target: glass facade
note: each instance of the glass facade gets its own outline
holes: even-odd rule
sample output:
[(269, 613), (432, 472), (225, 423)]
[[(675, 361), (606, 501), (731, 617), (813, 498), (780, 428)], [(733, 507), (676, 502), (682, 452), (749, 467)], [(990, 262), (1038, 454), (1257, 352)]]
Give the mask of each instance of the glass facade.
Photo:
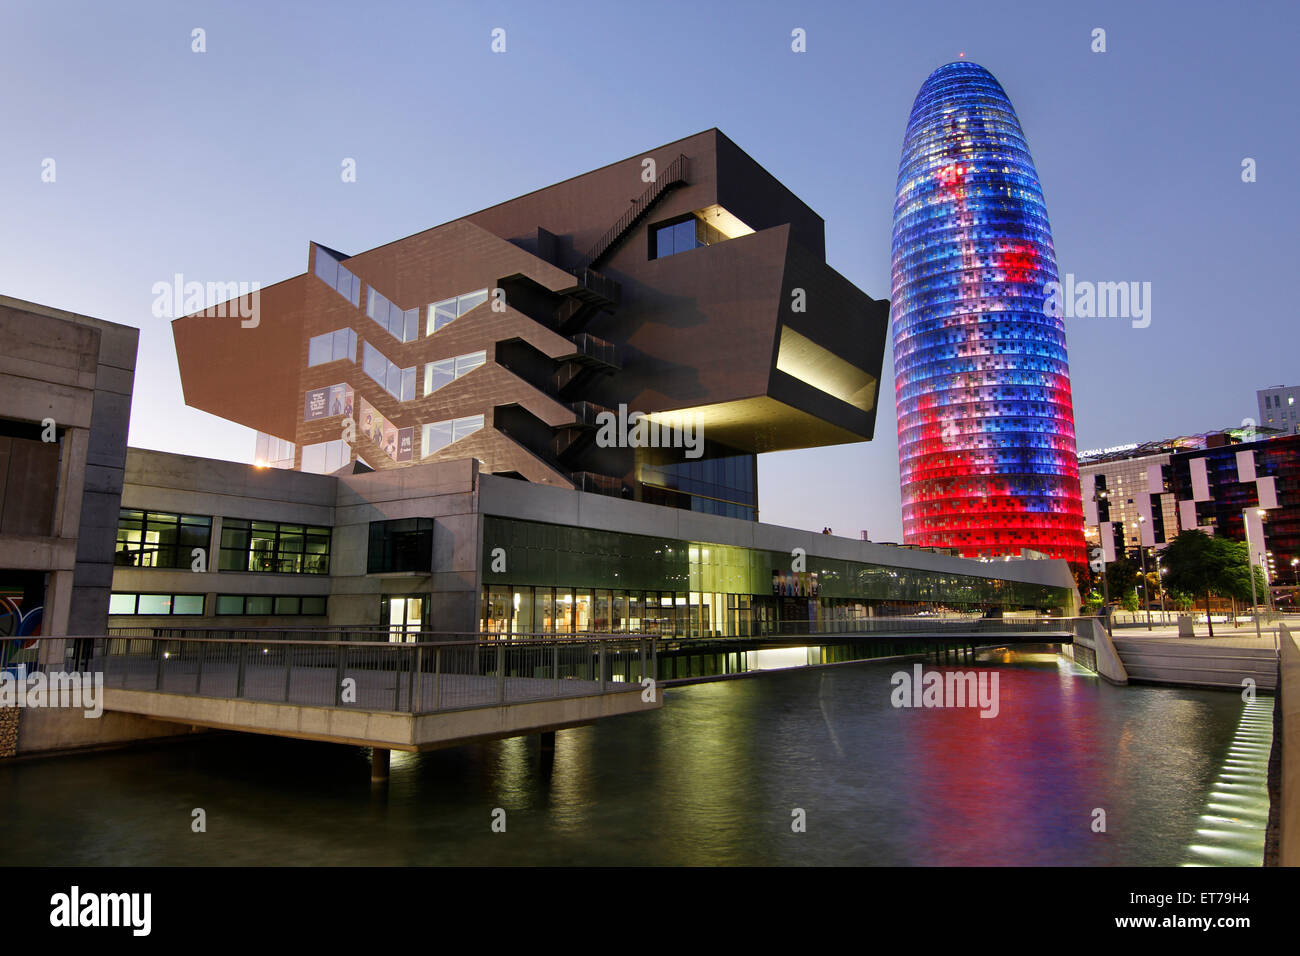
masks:
[(194, 560), (193, 549), (203, 550), (205, 562), (211, 539), (211, 517), (155, 512), (122, 508), (119, 515), (115, 561), (117, 566), (190, 569)]
[(892, 315), (904, 534), (908, 544), (959, 549), (964, 556), (1015, 555), (1027, 547), (1081, 566), (1084, 562), (1083, 525), (1064, 323), (1048, 300), (1047, 284), (1059, 281), (1043, 194), (1021, 127), (1008, 97), (992, 74), (973, 62), (959, 61), (939, 68), (924, 83), (915, 101), (907, 127), (898, 175), (892, 246)]
[[(685, 637), (742, 636), (827, 629), (877, 615), (939, 609), (968, 612), (992, 608), (1058, 609), (1067, 605), (1071, 593), (1066, 589), (961, 574), (932, 572), (808, 556), (802, 596), (782, 592), (775, 582), (788, 579), (791, 554), (485, 516), (481, 626), (484, 631), (522, 633), (644, 632)], [(508, 572), (492, 572), (491, 550), (505, 548)]]
[(223, 518), (221, 532), (220, 570), (321, 574), (329, 574), (331, 529), (327, 527), (227, 518)]
[(642, 464), (638, 475), (643, 484), (643, 500), (649, 503), (686, 508), (698, 512), (748, 520), (757, 520), (757, 504), (755, 458), (751, 455), (695, 460), (665, 465)]

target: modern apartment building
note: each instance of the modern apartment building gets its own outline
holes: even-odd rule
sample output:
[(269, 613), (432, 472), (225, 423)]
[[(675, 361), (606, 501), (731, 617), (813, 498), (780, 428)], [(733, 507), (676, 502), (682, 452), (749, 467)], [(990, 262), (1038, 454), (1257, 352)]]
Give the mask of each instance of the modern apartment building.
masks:
[(261, 291), (256, 321), (241, 320), (235, 309), (211, 309), (175, 320), (173, 326), (186, 403), (259, 430), (259, 458), (268, 464), (321, 473), (476, 458), (483, 473), (742, 519), (757, 520), (756, 454), (762, 452), (868, 440), (873, 434), (889, 304), (868, 297), (826, 264), (822, 219), (715, 128), (354, 256), (311, 242), (305, 272)]

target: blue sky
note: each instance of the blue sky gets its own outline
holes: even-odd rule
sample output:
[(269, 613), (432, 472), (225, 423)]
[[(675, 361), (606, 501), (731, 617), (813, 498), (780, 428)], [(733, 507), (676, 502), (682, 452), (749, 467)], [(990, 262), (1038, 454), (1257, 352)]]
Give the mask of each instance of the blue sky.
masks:
[[(0, 292), (141, 328), (131, 444), (204, 456), (251, 461), (252, 432), (183, 406), (168, 322), (151, 314), (153, 284), (179, 274), (202, 281), (275, 282), (304, 271), (309, 239), (352, 254), (715, 125), (826, 218), (828, 261), (872, 297), (889, 296), (890, 232), (898, 154), (912, 100), (929, 71), (963, 53), (997, 75), (1018, 111), (1043, 183), (1061, 271), (1085, 280), (1151, 282), (1151, 325), (1139, 330), (1123, 319), (1066, 320), (1080, 448), (1204, 431), (1255, 415), (1255, 388), (1299, 381), (1294, 300), (1281, 294), (1297, 254), (1296, 5), (1279, 3), (680, 3), (136, 3), (7, 0), (0, 12)], [(760, 510), (764, 521), (892, 541), (901, 536), (891, 361), (887, 354), (876, 440), (868, 444), (767, 455), (760, 459)], [(338, 172), (345, 156), (357, 160), (357, 183), (344, 184)], [(1257, 182), (1240, 181), (1245, 156), (1257, 160)], [(491, 30), (506, 30), (506, 53), (491, 53)], [(807, 32), (807, 53), (790, 51), (795, 27)], [(195, 27), (206, 30), (207, 53), (190, 51)], [(1106, 53), (1089, 49), (1097, 26), (1106, 30)], [(56, 182), (40, 179), (45, 158), (55, 159)]]

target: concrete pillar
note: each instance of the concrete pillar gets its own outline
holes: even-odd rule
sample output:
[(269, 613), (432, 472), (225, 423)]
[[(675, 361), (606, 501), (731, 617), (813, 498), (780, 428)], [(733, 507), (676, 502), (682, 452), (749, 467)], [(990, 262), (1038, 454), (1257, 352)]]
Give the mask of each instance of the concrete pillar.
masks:
[(387, 783), (389, 777), (390, 757), (391, 752), (387, 749), (375, 747), (372, 751), (371, 760), (371, 783)]

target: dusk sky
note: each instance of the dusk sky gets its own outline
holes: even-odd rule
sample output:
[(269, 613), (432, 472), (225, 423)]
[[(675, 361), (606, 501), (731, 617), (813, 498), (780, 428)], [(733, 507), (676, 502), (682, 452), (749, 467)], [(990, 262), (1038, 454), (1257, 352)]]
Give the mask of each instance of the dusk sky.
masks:
[[(1300, 14), (1292, 3), (678, 3), (268, 3), (5, 2), (0, 24), (0, 293), (140, 328), (131, 445), (251, 462), (254, 432), (184, 406), (169, 321), (152, 315), (155, 282), (277, 282), (305, 271), (310, 240), (353, 254), (716, 125), (825, 219), (827, 262), (874, 298), (889, 297), (892, 212), (899, 151), (914, 96), (931, 70), (963, 54), (997, 76), (1017, 110), (1042, 181), (1061, 274), (1092, 282), (1150, 282), (1150, 326), (1136, 329), (1129, 318), (1066, 318), (1080, 449), (1231, 427), (1256, 414), (1255, 389), (1300, 381), (1294, 368), (1300, 331), (1283, 283), (1296, 272), (1298, 199), (1295, 47)], [(874, 442), (760, 457), (760, 518), (766, 522), (884, 540), (901, 540), (892, 358), (887, 346)], [(506, 53), (491, 52), (492, 29), (506, 30)], [(793, 29), (806, 30), (807, 52), (791, 52)], [(1105, 29), (1106, 53), (1091, 52), (1094, 28)], [(340, 179), (345, 158), (356, 159), (357, 182)], [(193, 29), (206, 32), (206, 53), (191, 52)], [(1256, 160), (1257, 182), (1241, 181), (1245, 158)], [(41, 181), (51, 158), (56, 180)]]

